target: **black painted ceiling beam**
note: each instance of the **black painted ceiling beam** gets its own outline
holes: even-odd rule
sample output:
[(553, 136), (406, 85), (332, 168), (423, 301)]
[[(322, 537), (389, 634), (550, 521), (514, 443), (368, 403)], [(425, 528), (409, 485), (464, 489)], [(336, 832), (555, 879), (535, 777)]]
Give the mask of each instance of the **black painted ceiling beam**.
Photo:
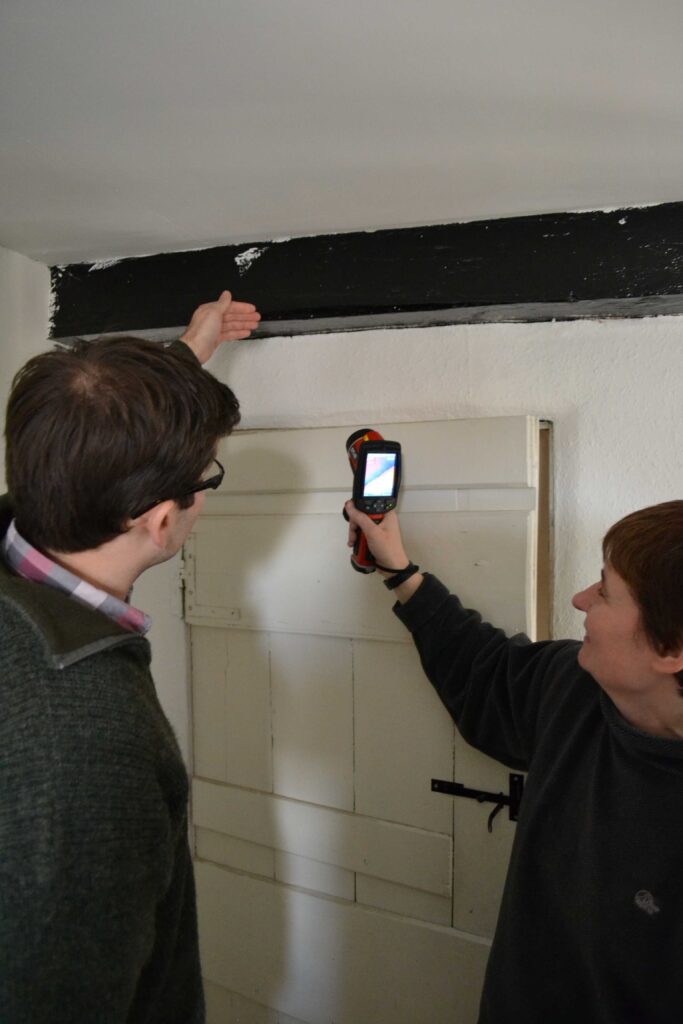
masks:
[(640, 316), (683, 313), (683, 202), (605, 212), (567, 213), (379, 231), (303, 237), (271, 242), (242, 244), (51, 268), (54, 308), (52, 334), (53, 339), (131, 332), (162, 338), (173, 336), (187, 323), (194, 308), (228, 288), (236, 297), (256, 303), (264, 318), (258, 335), (287, 335), (396, 326), (426, 326), (442, 324)]

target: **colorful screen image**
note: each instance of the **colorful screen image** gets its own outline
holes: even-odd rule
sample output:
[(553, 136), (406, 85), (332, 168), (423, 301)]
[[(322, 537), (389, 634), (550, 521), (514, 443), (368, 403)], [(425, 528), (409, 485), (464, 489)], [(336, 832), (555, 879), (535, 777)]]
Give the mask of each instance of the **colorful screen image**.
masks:
[(393, 493), (397, 454), (393, 452), (368, 454), (366, 462), (363, 493), (364, 497), (390, 497)]

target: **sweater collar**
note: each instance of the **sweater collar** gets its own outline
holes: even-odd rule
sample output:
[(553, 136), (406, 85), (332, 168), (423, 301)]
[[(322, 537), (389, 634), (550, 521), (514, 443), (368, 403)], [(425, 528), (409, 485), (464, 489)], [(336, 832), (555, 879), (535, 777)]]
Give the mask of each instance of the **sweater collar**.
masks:
[(150, 617), (130, 604), (90, 584), (54, 561), (33, 546), (22, 537), (12, 519), (0, 545), (7, 563), (20, 577), (50, 586), (62, 591), (74, 599), (102, 612), (130, 632), (146, 633), (151, 625)]
[(661, 767), (663, 758), (668, 762), (672, 770), (678, 773), (683, 773), (683, 740), (654, 736), (636, 728), (627, 721), (604, 691), (600, 690), (600, 700), (603, 712), (611, 732), (621, 745), (635, 754), (648, 759), (654, 759)]
[[(18, 576), (8, 565), (4, 557), (0, 555), (0, 598), (22, 617), (36, 634), (36, 639), (44, 649), (52, 667), (61, 669), (103, 650), (124, 645), (135, 651), (149, 665), (150, 651), (148, 641), (138, 633), (131, 633), (101, 611), (75, 600), (62, 590), (36, 583)], [(0, 540), (4, 537), (13, 518), (13, 511), (8, 496), (0, 497)]]

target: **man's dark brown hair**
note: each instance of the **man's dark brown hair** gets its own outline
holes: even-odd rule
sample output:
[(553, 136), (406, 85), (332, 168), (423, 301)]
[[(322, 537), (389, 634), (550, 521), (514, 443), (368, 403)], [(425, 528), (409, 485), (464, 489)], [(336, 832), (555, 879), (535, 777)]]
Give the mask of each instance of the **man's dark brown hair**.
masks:
[(239, 404), (231, 389), (203, 370), (189, 349), (178, 343), (169, 349), (153, 342), (129, 337), (78, 343), (73, 350), (55, 350), (33, 357), (14, 378), (6, 415), (6, 468), (8, 487), (20, 534), (39, 549), (67, 553), (93, 549), (123, 533), (134, 511), (157, 501), (175, 499), (181, 507), (189, 507), (195, 498), (185, 496), (196, 485), (213, 457), (219, 438), (228, 435), (240, 420)]

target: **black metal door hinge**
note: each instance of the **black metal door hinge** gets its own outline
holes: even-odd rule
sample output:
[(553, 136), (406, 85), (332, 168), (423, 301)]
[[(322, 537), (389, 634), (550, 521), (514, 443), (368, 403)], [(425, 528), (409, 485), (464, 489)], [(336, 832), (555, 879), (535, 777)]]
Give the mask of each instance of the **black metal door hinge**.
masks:
[(499, 793), (494, 793), (466, 787), (462, 784), (439, 779), (431, 779), (431, 788), (433, 792), (439, 792), (451, 795), (472, 798), (481, 803), (486, 802), (491, 802), (497, 805), (488, 817), (488, 831), (492, 832), (493, 821), (504, 806), (509, 806), (509, 819), (517, 822), (524, 785), (524, 775), (516, 773), (509, 773), (509, 794)]

